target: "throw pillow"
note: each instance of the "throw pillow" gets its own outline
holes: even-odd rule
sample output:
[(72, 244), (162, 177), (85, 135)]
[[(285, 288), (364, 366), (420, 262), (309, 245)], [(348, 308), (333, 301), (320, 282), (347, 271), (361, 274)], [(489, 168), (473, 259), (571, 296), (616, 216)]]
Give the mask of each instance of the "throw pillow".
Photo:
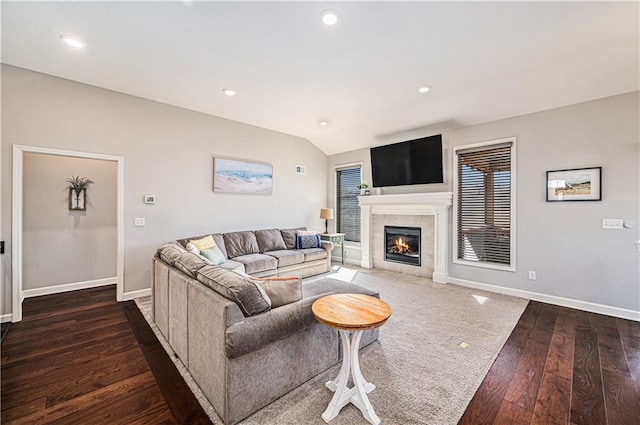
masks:
[(207, 259), (214, 265), (219, 265), (225, 262), (226, 260), (221, 250), (216, 246), (214, 246), (211, 248), (200, 250), (200, 254)]
[(274, 278), (250, 278), (258, 283), (262, 288), (271, 300), (271, 308), (275, 308), (302, 300), (302, 280), (298, 277), (278, 277)]
[(201, 239), (190, 240), (189, 242), (201, 251), (205, 249), (209, 249), (215, 246), (216, 246), (212, 236), (208, 235)]
[(196, 254), (200, 254), (200, 250), (194, 245), (191, 243), (187, 243), (186, 247), (185, 248), (187, 251)]
[(314, 234), (316, 235), (298, 235), (297, 240), (297, 249), (320, 248), (321, 246), (320, 239), (320, 235)]

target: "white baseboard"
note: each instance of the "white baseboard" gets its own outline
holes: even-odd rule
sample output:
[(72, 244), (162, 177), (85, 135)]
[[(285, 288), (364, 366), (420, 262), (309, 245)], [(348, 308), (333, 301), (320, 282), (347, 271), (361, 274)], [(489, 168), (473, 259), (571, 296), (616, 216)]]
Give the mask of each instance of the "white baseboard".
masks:
[(453, 284), (470, 288), (519, 297), (556, 305), (607, 315), (635, 321), (640, 321), (640, 311), (632, 310), (568, 298), (545, 294), (505, 287), (478, 282), (449, 277), (448, 282)]
[(12, 314), (2, 314), (4, 315), (0, 315), (0, 323), (11, 322), (13, 317)]
[(111, 278), (106, 278), (80, 282), (71, 283), (40, 288), (22, 290), (22, 299), (33, 297), (53, 294), (97, 287), (116, 284), (118, 280), (117, 277), (109, 277)]
[(126, 301), (141, 297), (149, 296), (152, 294), (151, 289), (152, 288), (149, 288), (145, 289), (127, 292), (123, 293), (123, 297), (122, 301)]

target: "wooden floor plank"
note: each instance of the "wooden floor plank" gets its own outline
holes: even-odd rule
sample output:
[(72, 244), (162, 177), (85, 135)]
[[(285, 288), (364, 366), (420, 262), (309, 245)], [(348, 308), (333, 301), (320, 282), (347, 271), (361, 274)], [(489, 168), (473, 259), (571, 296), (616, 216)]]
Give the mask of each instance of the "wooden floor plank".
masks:
[(571, 423), (577, 425), (602, 425), (606, 424), (603, 389), (597, 339), (597, 334), (590, 329), (595, 329), (595, 322), (592, 328), (589, 323), (585, 326), (577, 325), (576, 336), (576, 342), (574, 358), (574, 371), (572, 383), (571, 418)]
[(544, 343), (534, 339), (530, 339), (527, 344), (521, 358), (517, 368), (512, 378), (508, 389), (505, 395), (506, 400), (525, 409), (533, 411), (537, 397), (549, 349), (549, 343)]
[(570, 419), (571, 387), (571, 380), (545, 371), (542, 381), (533, 414), (532, 425), (567, 425)]
[(575, 337), (575, 315), (571, 313), (561, 312), (558, 317), (550, 345), (548, 355), (545, 366), (545, 373), (550, 373), (572, 381), (573, 375), (573, 368)]
[(505, 400), (503, 400), (501, 404), (495, 419), (492, 425), (530, 425), (532, 418), (532, 412)]

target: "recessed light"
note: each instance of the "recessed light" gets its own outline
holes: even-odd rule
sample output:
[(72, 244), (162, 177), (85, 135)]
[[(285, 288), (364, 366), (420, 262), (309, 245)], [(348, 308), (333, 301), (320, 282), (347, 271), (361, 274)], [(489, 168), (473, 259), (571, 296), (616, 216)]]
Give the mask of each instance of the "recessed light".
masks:
[(233, 90), (228, 88), (226, 88), (222, 90), (225, 95), (228, 96), (233, 96), (237, 93)]
[(71, 36), (65, 35), (61, 35), (60, 38), (68, 45), (75, 48), (80, 49), (86, 47), (86, 43), (79, 39)]
[(327, 127), (329, 124), (329, 122), (325, 120), (319, 122), (319, 125), (323, 127)]
[(326, 10), (321, 13), (321, 19), (323, 23), (324, 24), (328, 26), (332, 26), (336, 24), (338, 22), (339, 16), (337, 11), (330, 9)]
[(423, 94), (429, 92), (431, 88), (430, 86), (423, 86), (418, 89), (418, 92)]

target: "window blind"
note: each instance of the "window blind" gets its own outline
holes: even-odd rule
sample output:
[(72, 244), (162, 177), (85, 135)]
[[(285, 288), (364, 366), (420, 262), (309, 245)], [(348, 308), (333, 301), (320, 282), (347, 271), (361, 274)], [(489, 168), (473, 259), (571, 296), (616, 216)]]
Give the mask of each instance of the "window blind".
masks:
[(338, 169), (336, 171), (337, 191), (336, 189), (337, 200), (336, 204), (337, 208), (337, 217), (336, 224), (338, 233), (345, 233), (345, 241), (360, 242), (360, 209), (357, 197), (360, 193), (358, 187), (361, 182), (361, 166)]
[(511, 193), (512, 189), (511, 180), (512, 169), (511, 158), (511, 145), (457, 153), (457, 258), (463, 260), (504, 265), (511, 265)]

